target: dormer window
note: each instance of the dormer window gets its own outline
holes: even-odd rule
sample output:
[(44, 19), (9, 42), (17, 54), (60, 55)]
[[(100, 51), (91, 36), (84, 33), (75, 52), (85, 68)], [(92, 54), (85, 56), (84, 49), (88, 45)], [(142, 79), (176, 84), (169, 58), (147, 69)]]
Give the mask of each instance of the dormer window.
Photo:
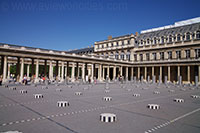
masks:
[(130, 44), (130, 40), (128, 40), (127, 42), (128, 46)]
[(124, 41), (122, 41), (122, 47), (124, 45)]
[(119, 46), (118, 42), (116, 42), (116, 46)]
[(147, 40), (147, 44), (149, 44), (150, 43), (148, 38)]
[(186, 35), (186, 40), (190, 40), (190, 34), (189, 31)]
[(197, 31), (196, 34), (196, 39), (200, 39), (200, 31)]
[(177, 41), (181, 41), (181, 35), (179, 33), (177, 36)]
[(172, 35), (170, 35), (169, 38), (169, 43), (172, 43)]
[(165, 43), (164, 42), (164, 36), (162, 36), (161, 39), (161, 44)]
[(155, 36), (154, 40), (154, 44), (156, 44), (157, 43), (156, 38)]

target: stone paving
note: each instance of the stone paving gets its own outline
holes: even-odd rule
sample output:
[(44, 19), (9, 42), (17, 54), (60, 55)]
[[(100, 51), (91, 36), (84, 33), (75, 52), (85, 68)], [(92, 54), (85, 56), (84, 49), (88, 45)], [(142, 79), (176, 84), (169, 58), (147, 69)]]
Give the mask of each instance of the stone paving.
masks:
[[(95, 85), (81, 84), (70, 84), (66, 85), (62, 84), (50, 85), (43, 87), (46, 85), (26, 85), (28, 86), (16, 85), (0, 86), (0, 132), (4, 132), (13, 131), (25, 133), (47, 133), (107, 133), (150, 133), (154, 132), (161, 133), (200, 133), (200, 87), (185, 85), (184, 86), (169, 84), (168, 85), (162, 84), (157, 84), (133, 82), (121, 83), (116, 82), (114, 83), (99, 83)], [(101, 121), (100, 115), (105, 113), (117, 115), (114, 122), (109, 122), (110, 118), (105, 120), (108, 122)], [(64, 101), (60, 108), (58, 105), (59, 101)], [(36, 94), (42, 96), (38, 98), (34, 98)], [(110, 100), (105, 100), (104, 97), (110, 97)], [(67, 101), (68, 105), (64, 105), (65, 101)], [(177, 101), (176, 99), (182, 99), (181, 101)]]

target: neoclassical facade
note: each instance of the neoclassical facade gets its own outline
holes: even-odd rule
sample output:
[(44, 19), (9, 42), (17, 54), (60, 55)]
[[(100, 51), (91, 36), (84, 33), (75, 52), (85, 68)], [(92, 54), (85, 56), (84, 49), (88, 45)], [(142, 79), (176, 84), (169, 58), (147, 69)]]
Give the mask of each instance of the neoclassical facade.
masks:
[(107, 40), (99, 41), (95, 42), (93, 47), (77, 50), (66, 52), (68, 51), (60, 51), (27, 47), (0, 43), (1, 69), (0, 74), (3, 75), (3, 82), (10, 78), (10, 68), (14, 66), (16, 70), (14, 73), (20, 82), (25, 74), (29, 77), (34, 76), (36, 80), (41, 76), (48, 76), (52, 81), (55, 76), (57, 80), (63, 81), (67, 76), (73, 81), (76, 79), (81, 79), (85, 80), (87, 75), (96, 80), (103, 81), (108, 77), (112, 80), (116, 79), (119, 75), (123, 76), (127, 80), (132, 80), (135, 76), (135, 79), (140, 80), (151, 81), (154, 77), (156, 81), (162, 81), (167, 80), (175, 83), (181, 79), (181, 83), (193, 83), (197, 80), (200, 81), (200, 18), (195, 18), (188, 21), (177, 22), (173, 25), (142, 31), (140, 33), (132, 34), (116, 37), (109, 36)]

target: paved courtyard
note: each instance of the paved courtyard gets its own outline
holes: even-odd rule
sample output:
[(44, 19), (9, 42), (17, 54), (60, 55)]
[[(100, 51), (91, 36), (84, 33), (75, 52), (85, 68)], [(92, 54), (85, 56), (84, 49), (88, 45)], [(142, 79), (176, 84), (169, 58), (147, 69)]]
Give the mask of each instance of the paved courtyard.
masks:
[[(17, 131), (24, 133), (94, 133), (150, 133), (154, 132), (161, 133), (200, 133), (200, 97), (200, 88), (192, 86), (165, 85), (138, 83), (129, 82), (124, 84), (116, 83), (111, 83), (109, 84), (101, 83), (94, 85), (81, 84), (79, 85), (75, 84), (63, 85), (65, 84), (57, 85), (48, 85), (48, 88), (43, 88), (44, 85), (37, 85), (36, 87), (31, 85), (24, 86), (20, 85), (9, 85), (7, 89), (4, 85), (0, 87), (0, 132)], [(116, 114), (117, 121), (108, 123), (100, 121), (100, 113), (111, 113)], [(57, 102), (60, 101), (69, 101), (69, 106), (63, 107), (58, 107)], [(159, 104), (159, 109), (153, 109), (147, 108), (148, 104)], [(43, 98), (35, 99), (34, 94), (42, 94)], [(105, 101), (103, 97), (112, 97), (111, 101)], [(175, 98), (183, 99), (183, 102), (174, 102)], [(27, 93), (20, 93), (20, 90), (27, 90)], [(82, 95), (75, 95), (76, 92), (82, 92)], [(133, 94), (140, 94), (137, 96), (133, 96)], [(198, 95), (195, 99), (193, 95)], [(11, 87), (16, 87), (16, 90), (15, 90)]]

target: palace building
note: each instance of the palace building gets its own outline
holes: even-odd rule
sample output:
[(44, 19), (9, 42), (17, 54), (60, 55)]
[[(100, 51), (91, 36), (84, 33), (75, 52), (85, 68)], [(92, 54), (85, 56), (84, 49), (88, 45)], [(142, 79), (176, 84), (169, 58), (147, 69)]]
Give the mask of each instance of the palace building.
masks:
[[(123, 76), (126, 80), (131, 80), (135, 79), (139, 80), (150, 81), (154, 78), (156, 82), (163, 82), (167, 80), (169, 82), (177, 83), (178, 81), (186, 84), (191, 83), (200, 82), (200, 17), (178, 22), (177, 22), (172, 25), (142, 31), (139, 33), (132, 34), (116, 37), (109, 36), (107, 40), (98, 41), (94, 43), (94, 46), (82, 49), (67, 51), (60, 51), (28, 47), (1, 43), (0, 46), (1, 65), (0, 73), (3, 77), (3, 81), (5, 82), (9, 79), (11, 74), (15, 75), (15, 76), (19, 82), (25, 74), (29, 77), (34, 77), (36, 83), (40, 76), (46, 76), (52, 80), (57, 76), (57, 80), (64, 81), (68, 77), (73, 81), (78, 78), (85, 80), (88, 75), (92, 80), (95, 79), (102, 81), (108, 77), (112, 81), (116, 79), (119, 75)], [(15, 71), (11, 73), (11, 67), (15, 68)]]

